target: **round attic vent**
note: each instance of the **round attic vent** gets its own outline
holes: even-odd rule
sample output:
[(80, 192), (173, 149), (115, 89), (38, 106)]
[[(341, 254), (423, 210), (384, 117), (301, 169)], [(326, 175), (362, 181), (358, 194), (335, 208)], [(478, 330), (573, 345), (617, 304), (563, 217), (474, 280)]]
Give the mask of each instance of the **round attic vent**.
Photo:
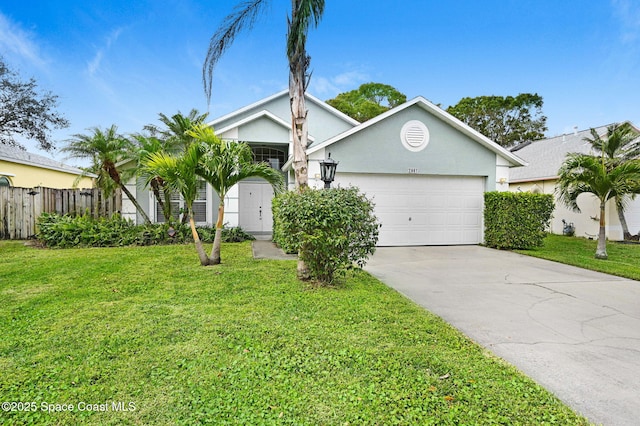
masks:
[(400, 135), (403, 146), (410, 151), (415, 152), (421, 151), (428, 145), (430, 136), (428, 129), (425, 124), (417, 120), (411, 120), (404, 124), (401, 130), (401, 135)]

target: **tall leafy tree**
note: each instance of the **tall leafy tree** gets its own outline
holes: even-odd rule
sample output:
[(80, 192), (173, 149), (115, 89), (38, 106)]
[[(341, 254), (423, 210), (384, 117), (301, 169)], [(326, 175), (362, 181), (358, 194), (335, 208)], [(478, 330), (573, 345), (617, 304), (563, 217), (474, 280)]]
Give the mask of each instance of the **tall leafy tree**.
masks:
[[(640, 134), (628, 121), (621, 124), (614, 124), (607, 127), (607, 132), (604, 137), (598, 134), (595, 129), (590, 129), (591, 137), (584, 138), (598, 154), (604, 155), (611, 160), (617, 162), (624, 162), (640, 158)], [(626, 241), (632, 238), (626, 219), (624, 212), (630, 197), (635, 197), (635, 193), (615, 197), (617, 214), (623, 230), (623, 237)]]
[[(304, 95), (308, 86), (310, 77), (309, 69), (310, 57), (306, 51), (306, 43), (309, 26), (318, 26), (324, 12), (325, 0), (291, 0), (291, 14), (287, 18), (288, 28), (286, 42), (286, 50), (289, 66), (289, 94), (292, 117), (293, 157), (293, 166), (295, 173), (295, 184), (299, 191), (308, 186), (308, 168), (306, 151), (308, 139), (307, 112)], [(223, 54), (233, 42), (238, 34), (244, 30), (253, 26), (258, 16), (271, 1), (265, 0), (249, 0), (239, 3), (225, 19), (211, 39), (203, 68), (203, 79), (206, 95), (209, 100), (211, 96), (213, 69)]]
[(54, 147), (50, 133), (52, 129), (61, 129), (69, 126), (69, 121), (61, 114), (55, 110), (58, 105), (58, 97), (47, 91), (43, 92), (38, 90), (36, 81), (32, 78), (25, 82), (21, 80), (18, 74), (10, 69), (1, 55), (0, 57), (0, 144), (5, 144), (17, 146), (22, 146), (15, 140), (15, 136), (20, 136), (37, 141), (40, 147), (45, 150), (50, 150)]
[(127, 180), (133, 176), (135, 169), (121, 170), (118, 165), (121, 161), (130, 158), (134, 147), (131, 141), (117, 133), (117, 127), (113, 125), (105, 130), (96, 127), (91, 129), (91, 134), (75, 134), (61, 151), (69, 153), (71, 157), (86, 159), (92, 161), (92, 165), (85, 172), (97, 174), (97, 185), (108, 193), (116, 187), (120, 188), (134, 205), (139, 214), (143, 217), (146, 223), (151, 223), (149, 217), (125, 184)]
[(509, 147), (522, 142), (543, 138), (546, 130), (546, 116), (542, 114), (543, 98), (537, 94), (523, 93), (516, 96), (481, 96), (473, 98), (467, 97), (461, 99), (456, 105), (446, 108), (448, 112), (482, 134), (504, 147)]
[(580, 195), (588, 193), (592, 194), (598, 198), (600, 206), (599, 231), (597, 247), (595, 257), (599, 259), (607, 259), (606, 242), (606, 227), (605, 208), (608, 200), (617, 197), (623, 197), (638, 190), (640, 183), (640, 160), (632, 160), (625, 162), (620, 162), (609, 158), (603, 154), (599, 157), (580, 153), (569, 153), (559, 171), (559, 177), (557, 191), (560, 200), (576, 212), (580, 212), (577, 200)]
[(178, 193), (183, 197), (191, 230), (195, 245), (201, 265), (205, 266), (210, 263), (196, 228), (193, 209), (193, 205), (198, 193), (198, 177), (196, 173), (203, 151), (199, 143), (192, 143), (180, 154), (172, 154), (160, 151), (149, 154), (143, 161), (143, 173), (147, 178), (147, 184), (155, 177), (161, 178), (167, 188)]
[(406, 96), (393, 87), (385, 84), (374, 82), (362, 84), (358, 89), (338, 94), (335, 98), (325, 101), (330, 105), (358, 121), (363, 122), (375, 117), (394, 107), (406, 102)]
[(272, 168), (267, 163), (255, 163), (251, 149), (248, 144), (241, 142), (227, 141), (219, 139), (211, 127), (203, 126), (198, 126), (188, 133), (201, 144), (202, 155), (197, 167), (196, 173), (209, 183), (217, 194), (220, 200), (216, 225), (216, 230), (211, 255), (209, 259), (209, 264), (219, 264), (221, 260), (221, 239), (224, 222), (224, 204), (226, 195), (231, 188), (242, 180), (252, 177), (262, 178), (272, 185), (276, 194), (284, 189), (284, 178), (281, 172)]

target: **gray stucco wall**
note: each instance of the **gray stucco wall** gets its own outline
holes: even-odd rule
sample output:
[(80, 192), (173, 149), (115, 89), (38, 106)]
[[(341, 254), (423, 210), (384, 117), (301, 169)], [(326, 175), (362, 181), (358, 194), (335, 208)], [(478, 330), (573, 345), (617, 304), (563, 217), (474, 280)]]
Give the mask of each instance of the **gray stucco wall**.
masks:
[[(417, 174), (443, 175), (484, 176), (488, 178), (486, 186), (488, 191), (495, 190), (496, 154), (460, 132), (418, 105), (414, 105), (326, 148), (333, 158), (340, 162), (339, 167), (340, 172), (409, 174), (409, 169), (417, 169)], [(429, 130), (430, 138), (428, 146), (420, 152), (411, 152), (403, 146), (400, 135), (403, 125), (410, 120), (418, 120), (423, 122)]]
[[(323, 141), (347, 130), (354, 126), (342, 118), (319, 106), (313, 101), (307, 100), (306, 105), (308, 112), (308, 127), (309, 134), (315, 138), (315, 141)], [(265, 103), (223, 121), (215, 124), (215, 129), (222, 129), (236, 122), (253, 115), (261, 111), (266, 110), (288, 123), (291, 121), (291, 113), (288, 95), (285, 94)]]
[(259, 119), (245, 124), (238, 129), (238, 138), (240, 141), (263, 142), (280, 142), (288, 144), (290, 139), (289, 134), (290, 134), (290, 130), (277, 123), (267, 117), (263, 117)]

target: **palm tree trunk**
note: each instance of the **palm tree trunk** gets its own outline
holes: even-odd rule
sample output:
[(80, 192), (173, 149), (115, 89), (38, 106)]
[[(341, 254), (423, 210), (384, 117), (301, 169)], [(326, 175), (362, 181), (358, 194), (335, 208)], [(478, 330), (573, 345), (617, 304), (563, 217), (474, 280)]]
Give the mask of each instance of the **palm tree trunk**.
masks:
[(195, 246), (197, 252), (202, 266), (206, 266), (210, 263), (205, 251), (203, 245), (196, 228), (195, 222), (192, 211), (190, 208), (189, 215), (189, 221)]
[(144, 219), (146, 224), (151, 224), (151, 221), (146, 213), (139, 204), (136, 199), (131, 193), (121, 179), (118, 171), (114, 164), (107, 162), (102, 167), (109, 175), (112, 180), (116, 183), (127, 196), (134, 205), (136, 209)]
[(623, 239), (626, 240), (631, 240), (632, 236), (630, 232), (629, 231), (628, 225), (624, 214), (624, 210), (620, 203), (619, 202), (618, 197), (616, 197), (616, 208), (619, 220), (620, 221), (623, 233)]
[(304, 190), (308, 185), (308, 170), (306, 150), (308, 141), (307, 120), (307, 114), (304, 96), (304, 89), (298, 86), (303, 83), (293, 80), (294, 87), (290, 88), (292, 118), (293, 150), (293, 166), (295, 174), (295, 186), (298, 191)]
[(218, 214), (218, 218), (216, 224), (216, 230), (211, 255), (209, 259), (209, 264), (215, 265), (221, 263), (221, 240), (222, 230), (224, 222), (224, 198), (222, 195), (220, 198), (221, 200), (219, 206)]
[[(163, 213), (164, 218), (166, 223), (170, 223), (171, 220), (170, 215), (171, 214), (167, 215), (167, 209), (166, 205), (168, 204), (170, 207), (170, 202), (163, 201), (160, 190), (160, 185), (157, 177), (150, 181), (150, 185), (151, 187), (157, 203), (158, 203)], [(165, 196), (165, 200), (167, 200), (166, 198)]]
[(171, 197), (171, 191), (165, 186), (163, 186), (164, 202), (163, 213), (165, 217), (165, 221), (172, 220), (173, 220), (172, 212)]
[(606, 249), (606, 245), (605, 212), (605, 202), (601, 200), (600, 208), (600, 212), (599, 233), (596, 252), (594, 257), (597, 259), (607, 259), (608, 257)]
[(122, 182), (118, 182), (118, 184), (122, 190), (133, 204), (138, 212), (143, 218), (146, 224), (151, 224), (151, 221), (148, 216), (144, 210), (139, 204), (136, 199)]
[[(290, 58), (290, 68), (289, 87), (292, 118), (293, 160), (293, 166), (295, 174), (295, 186), (297, 191), (302, 191), (308, 188), (308, 165), (306, 151), (308, 140), (307, 113), (304, 95), (306, 83), (306, 70), (308, 62), (306, 52), (297, 52), (298, 57)], [(298, 252), (297, 275), (298, 279), (305, 281), (310, 279), (309, 270)]]

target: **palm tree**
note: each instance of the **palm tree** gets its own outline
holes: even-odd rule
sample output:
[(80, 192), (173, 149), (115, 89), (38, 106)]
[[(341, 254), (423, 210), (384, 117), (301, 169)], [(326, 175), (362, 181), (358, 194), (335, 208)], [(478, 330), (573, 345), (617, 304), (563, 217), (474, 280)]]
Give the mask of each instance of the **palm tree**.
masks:
[[(639, 158), (640, 156), (640, 135), (629, 122), (619, 124), (608, 125), (606, 137), (601, 137), (594, 128), (590, 130), (591, 138), (587, 137), (583, 139), (590, 144), (595, 152), (606, 155), (607, 158), (623, 162)], [(632, 236), (629, 231), (625, 216), (624, 211), (629, 199), (628, 195), (623, 196), (617, 196), (615, 200), (617, 213), (623, 230), (623, 238), (628, 241)], [(634, 192), (630, 197), (636, 197)]]
[(91, 167), (86, 171), (98, 175), (97, 182), (98, 186), (108, 194), (116, 187), (120, 188), (134, 205), (139, 214), (143, 217), (146, 223), (151, 223), (149, 217), (126, 186), (125, 182), (135, 173), (135, 169), (121, 171), (118, 167), (118, 163), (132, 155), (133, 149), (132, 142), (118, 134), (116, 125), (112, 126), (104, 131), (97, 127), (90, 129), (92, 133), (88, 135), (82, 134), (74, 134), (62, 151), (70, 153), (70, 157), (89, 159), (92, 163)]
[(143, 173), (147, 178), (147, 184), (156, 176), (162, 179), (166, 188), (181, 194), (184, 200), (192, 234), (201, 265), (205, 266), (209, 264), (209, 259), (205, 251), (196, 228), (193, 210), (193, 204), (198, 192), (198, 177), (196, 174), (197, 167), (203, 152), (199, 144), (191, 144), (181, 155), (175, 155), (160, 151), (149, 154), (143, 161)]
[(201, 177), (210, 184), (219, 197), (219, 203), (215, 237), (209, 262), (211, 264), (219, 264), (221, 260), (220, 252), (221, 248), (221, 236), (224, 223), (224, 208), (225, 198), (229, 190), (240, 181), (252, 177), (262, 178), (272, 185), (276, 194), (284, 190), (284, 178), (281, 172), (272, 168), (267, 163), (254, 163), (251, 148), (246, 143), (220, 140), (215, 134), (214, 130), (210, 127), (201, 124), (187, 133), (201, 143), (202, 154), (196, 172)]
[[(172, 218), (171, 191), (164, 184), (162, 179), (158, 176), (152, 177), (144, 174), (149, 173), (149, 169), (144, 167), (142, 163), (151, 153), (162, 152), (173, 154), (183, 153), (194, 139), (185, 133), (195, 125), (204, 123), (208, 113), (200, 114), (197, 109), (192, 109), (186, 117), (179, 111), (171, 117), (159, 112), (159, 120), (163, 123), (164, 127), (153, 124), (144, 125), (145, 134), (136, 134), (132, 136), (137, 146), (135, 157), (138, 164), (138, 174), (143, 177), (152, 190), (165, 219), (170, 222)], [(188, 215), (184, 214), (182, 219), (183, 224), (188, 221)]]
[(148, 175), (152, 170), (145, 167), (145, 162), (152, 154), (162, 152), (167, 153), (171, 152), (164, 141), (154, 136), (148, 136), (141, 134), (135, 134), (132, 137), (135, 142), (136, 148), (134, 156), (137, 164), (136, 168), (138, 175), (144, 178), (147, 185), (151, 187), (153, 193), (163, 213), (165, 220), (170, 223), (172, 220), (172, 208), (170, 200), (171, 192), (160, 175)]
[(185, 149), (194, 140), (186, 133), (194, 127), (204, 123), (209, 113), (201, 114), (198, 110), (194, 108), (185, 116), (179, 111), (170, 117), (162, 113), (159, 114), (159, 120), (164, 124), (164, 128), (159, 127), (151, 124), (144, 127), (144, 130), (149, 131), (151, 135), (163, 141), (167, 152), (179, 152)]
[[(293, 166), (295, 173), (295, 182), (297, 190), (302, 190), (308, 186), (308, 169), (306, 150), (308, 143), (307, 113), (304, 95), (309, 84), (310, 76), (308, 70), (310, 63), (310, 57), (306, 52), (306, 41), (309, 25), (317, 26), (324, 12), (324, 0), (292, 0), (291, 16), (287, 18), (288, 29), (286, 43), (286, 51), (289, 64), (289, 94), (292, 117), (293, 153)], [(232, 43), (239, 32), (246, 28), (251, 28), (259, 15), (270, 1), (264, 0), (248, 0), (237, 5), (232, 13), (228, 15), (211, 39), (203, 68), (203, 81), (207, 100), (211, 98), (213, 70), (219, 59)]]
[(577, 153), (569, 153), (559, 171), (559, 178), (557, 190), (560, 200), (576, 212), (581, 212), (576, 200), (581, 194), (590, 193), (596, 196), (600, 203), (600, 215), (598, 243), (595, 255), (596, 259), (607, 259), (605, 222), (605, 208), (607, 201), (615, 197), (623, 197), (638, 190), (640, 183), (640, 160), (633, 160), (622, 162), (610, 159), (603, 154), (599, 157)]

